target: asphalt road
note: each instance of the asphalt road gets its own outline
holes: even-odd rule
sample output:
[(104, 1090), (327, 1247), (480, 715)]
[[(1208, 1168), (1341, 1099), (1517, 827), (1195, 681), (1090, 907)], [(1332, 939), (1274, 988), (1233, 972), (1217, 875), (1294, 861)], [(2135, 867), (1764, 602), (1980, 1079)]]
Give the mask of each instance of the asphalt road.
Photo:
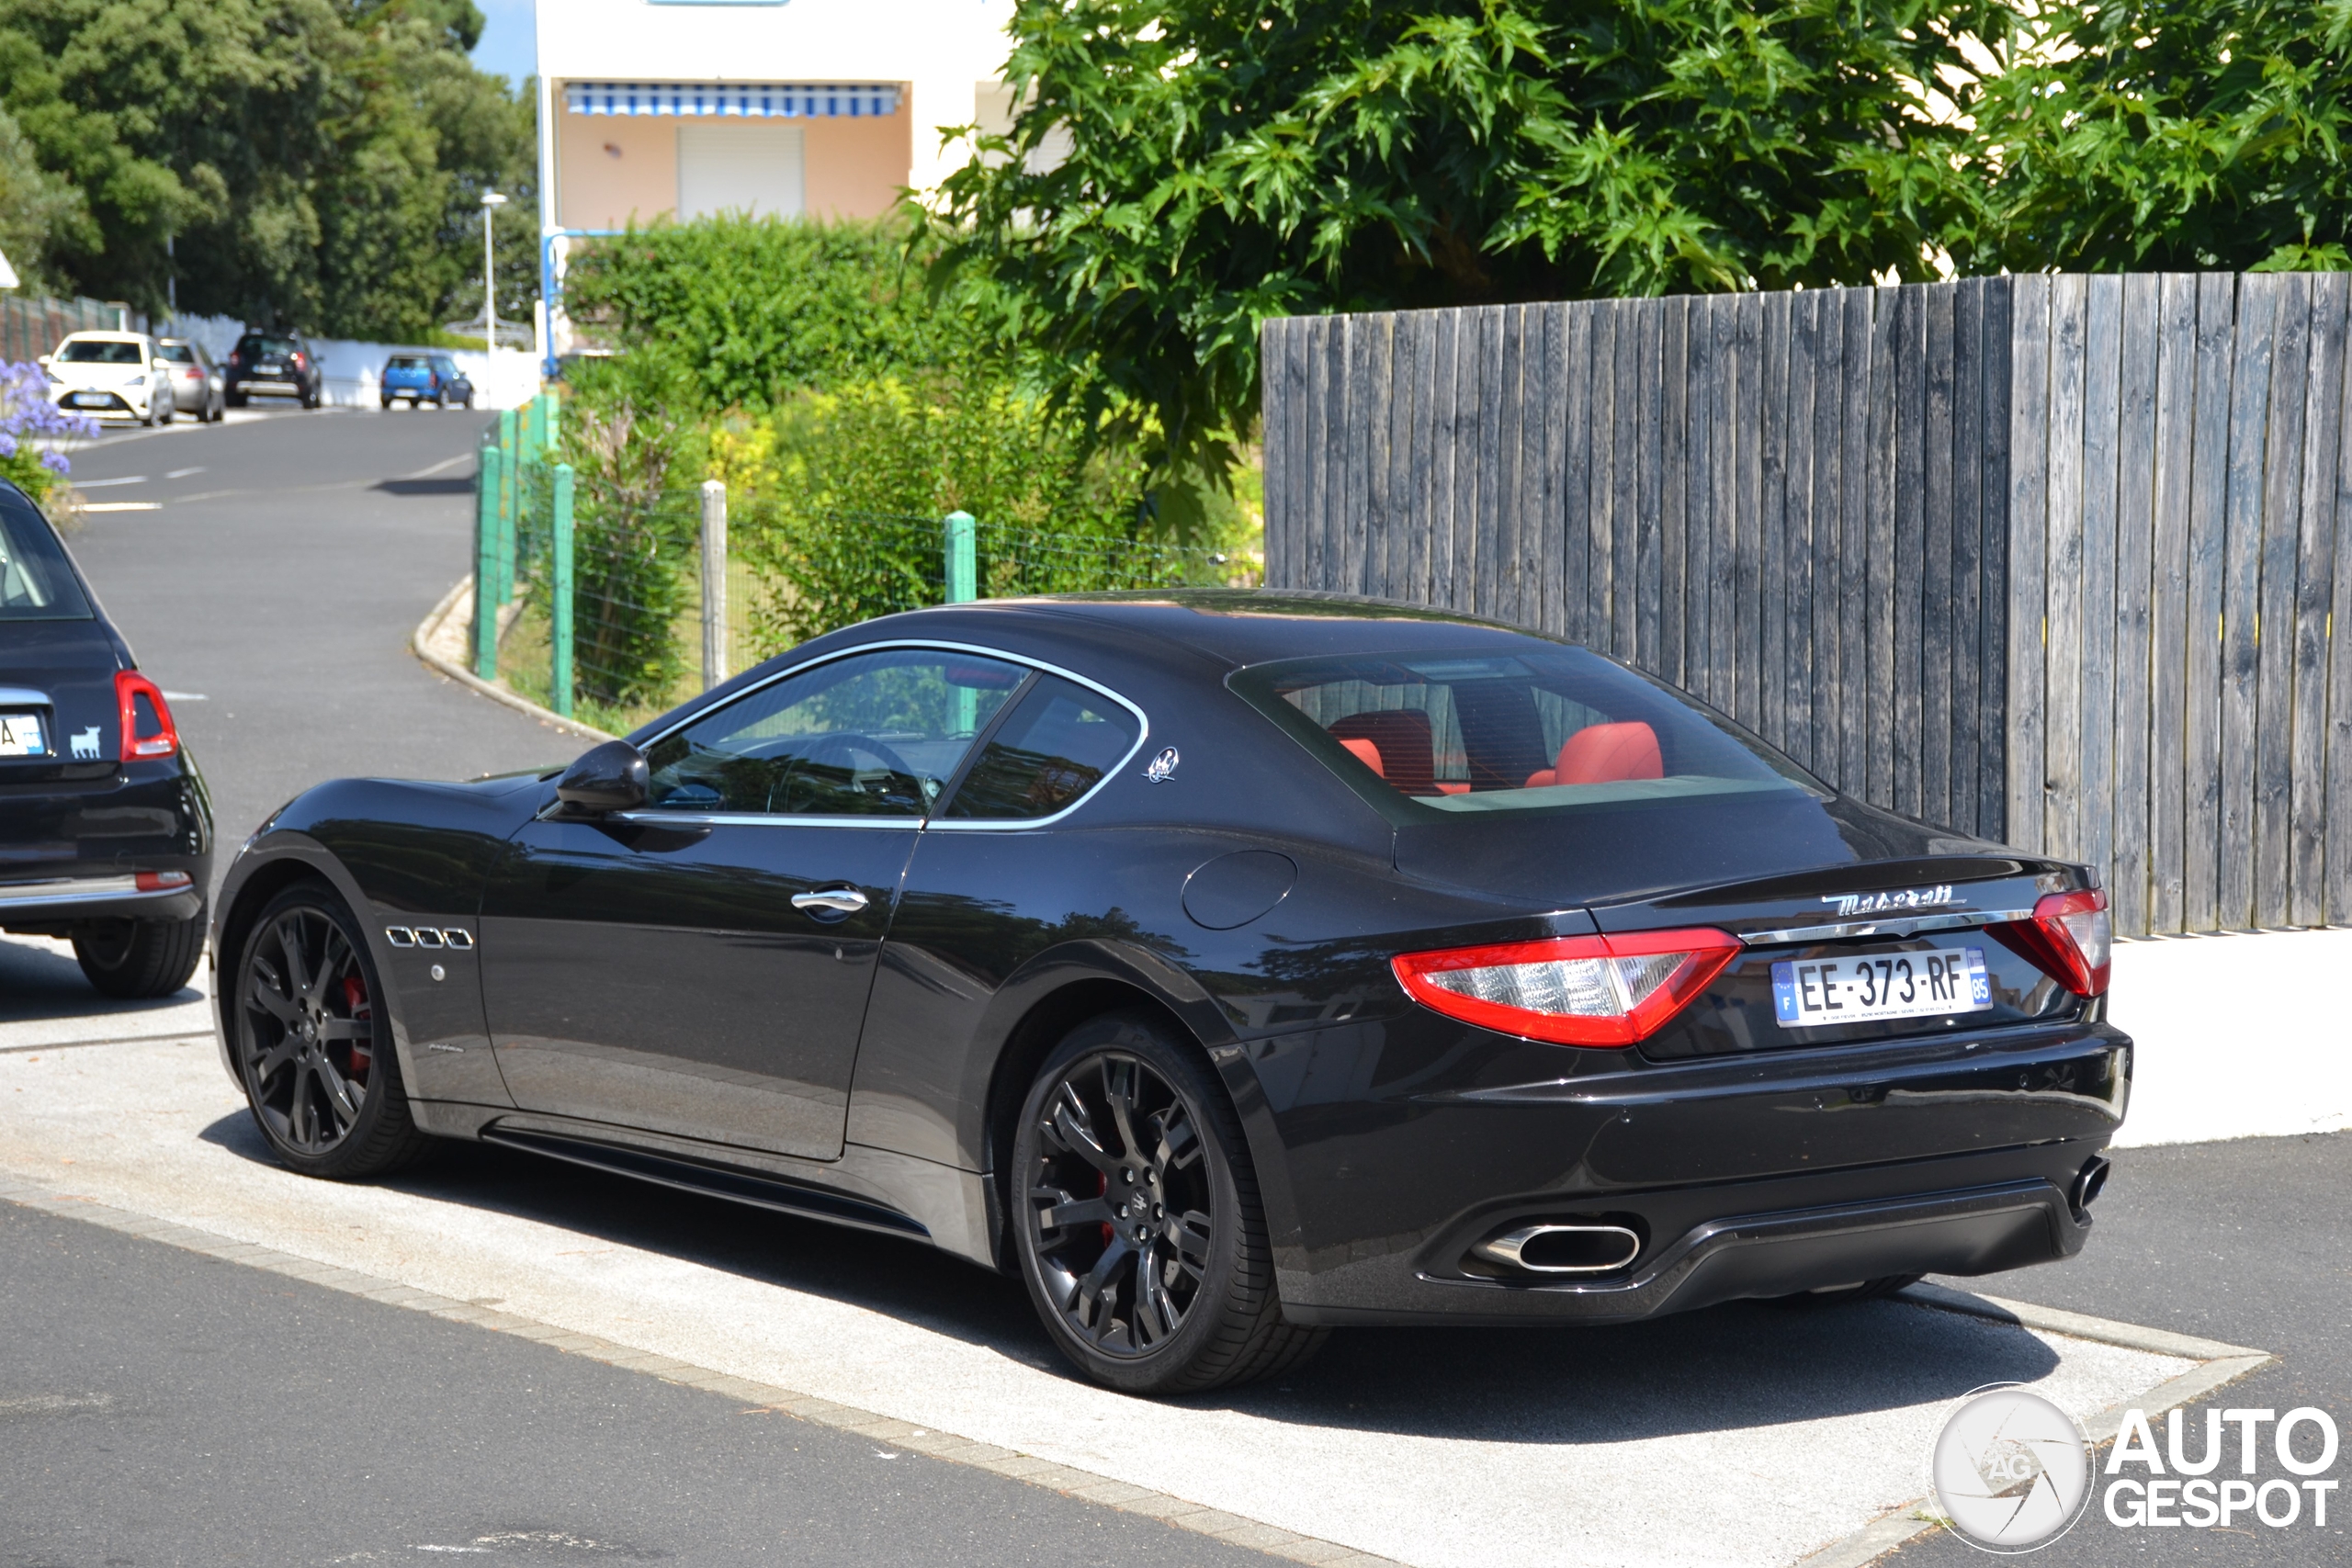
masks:
[(471, 453), (493, 415), (430, 412), (382, 413), (287, 412), (222, 425), (114, 433), (74, 455), (73, 479), (98, 507), (155, 505), (153, 510), (94, 511), (70, 545), (148, 674), (176, 699), (173, 714), (214, 792), (220, 870), (267, 813), (306, 786), (334, 776), (458, 777), (564, 761), (583, 747), (560, 731), (470, 693), (425, 668), (407, 649), (414, 625), (471, 566)]
[[(653, 1379), (0, 1205), (0, 1565), (387, 1561), (451, 1549), (485, 1562), (673, 1556), (683, 1562), (1224, 1562), (1250, 1554), (982, 1473), (907, 1456), (885, 1462), (853, 1438), (763, 1416)], [(175, 710), (213, 786), (225, 860), (266, 812), (312, 781), (356, 773), (453, 777), (559, 761), (580, 749), (569, 738), (431, 674), (405, 648), (413, 625), (469, 565), (469, 459), (481, 415), (284, 414), (220, 427), (111, 437), (77, 457), (75, 477), (94, 502), (157, 506), (95, 513), (72, 545), (150, 673), (182, 698)], [(2276, 1350), (2284, 1359), (2208, 1404), (2330, 1409), (2352, 1440), (2352, 1134), (2126, 1151), (2082, 1259), (1961, 1286)], [(2095, 1515), (2036, 1559), (2048, 1563), (2322, 1563), (2347, 1560), (2343, 1529), (2118, 1530)], [(1381, 1376), (1383, 1336), (1326, 1353), (1359, 1379)], [(1973, 1549), (1941, 1537), (1901, 1552), (1905, 1563), (1977, 1563)], [(851, 1268), (871, 1246), (849, 1236), (835, 1243)]]
[(448, 1556), (494, 1568), (621, 1562), (1025, 1565), (1090, 1563), (1235, 1565), (1269, 1560), (1159, 1523), (556, 1350), (0, 1202), (0, 1563), (8, 1568), (429, 1563)]

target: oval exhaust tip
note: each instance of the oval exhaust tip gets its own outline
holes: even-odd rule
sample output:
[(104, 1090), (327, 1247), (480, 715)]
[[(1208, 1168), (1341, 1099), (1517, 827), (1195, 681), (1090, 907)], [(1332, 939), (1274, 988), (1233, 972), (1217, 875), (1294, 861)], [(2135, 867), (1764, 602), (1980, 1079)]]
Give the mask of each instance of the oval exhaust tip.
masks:
[(2078, 1217), (2082, 1216), (2103, 1191), (2112, 1168), (2111, 1161), (2104, 1156), (2095, 1156), (2085, 1164), (2075, 1179), (2069, 1195), (2071, 1204)]
[(1629, 1265), (1641, 1250), (1640, 1236), (1625, 1226), (1608, 1224), (1537, 1224), (1523, 1226), (1478, 1244), (1472, 1251), (1488, 1261), (1537, 1273), (1564, 1274), (1590, 1274), (1610, 1272)]

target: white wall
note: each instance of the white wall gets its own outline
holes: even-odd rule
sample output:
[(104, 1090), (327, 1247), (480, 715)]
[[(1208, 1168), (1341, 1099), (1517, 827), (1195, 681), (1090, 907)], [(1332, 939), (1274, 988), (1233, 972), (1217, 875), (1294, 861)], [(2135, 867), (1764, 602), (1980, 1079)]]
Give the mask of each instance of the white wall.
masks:
[[(395, 353), (446, 353), (476, 385), (476, 407), (498, 409), (522, 406), (541, 390), (538, 358), (528, 351), (503, 349), (494, 352), (431, 350), (415, 346), (314, 337), (308, 339), (324, 368), (324, 401), (335, 406), (377, 408), (380, 376), (386, 359)], [(183, 337), (200, 344), (218, 361), (224, 363), (245, 326), (234, 318), (178, 316), (157, 329), (157, 336)]]

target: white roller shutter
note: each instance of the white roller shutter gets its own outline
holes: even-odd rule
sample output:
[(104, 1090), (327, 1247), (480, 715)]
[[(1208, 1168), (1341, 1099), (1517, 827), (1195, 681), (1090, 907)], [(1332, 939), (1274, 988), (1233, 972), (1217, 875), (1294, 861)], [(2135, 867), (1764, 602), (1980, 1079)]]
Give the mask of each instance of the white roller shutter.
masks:
[(682, 122), (678, 127), (678, 216), (684, 220), (726, 211), (796, 217), (804, 210), (804, 137), (801, 126), (773, 120), (709, 119)]

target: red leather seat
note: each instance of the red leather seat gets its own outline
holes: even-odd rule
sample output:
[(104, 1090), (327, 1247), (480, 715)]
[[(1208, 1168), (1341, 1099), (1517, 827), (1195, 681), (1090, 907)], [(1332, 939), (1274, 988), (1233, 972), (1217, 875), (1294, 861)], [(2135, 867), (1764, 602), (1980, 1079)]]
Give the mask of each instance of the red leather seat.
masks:
[[(1415, 709), (1361, 711), (1328, 725), (1328, 732), (1405, 795), (1430, 795), (1440, 792), (1435, 782), (1431, 724), (1426, 712)], [(1369, 742), (1378, 760), (1364, 757), (1362, 748), (1351, 742)]]
[(1554, 768), (1533, 772), (1526, 781), (1529, 788), (1555, 784), (1579, 784), (1663, 777), (1662, 755), (1654, 728), (1645, 722), (1627, 721), (1588, 726), (1568, 737), (1559, 751)]

